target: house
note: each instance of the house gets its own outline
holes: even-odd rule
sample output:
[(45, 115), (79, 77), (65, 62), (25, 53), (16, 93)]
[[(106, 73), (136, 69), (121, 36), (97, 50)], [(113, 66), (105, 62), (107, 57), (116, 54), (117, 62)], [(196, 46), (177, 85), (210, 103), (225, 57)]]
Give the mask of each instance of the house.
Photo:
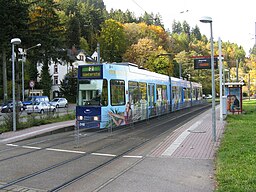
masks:
[[(84, 50), (76, 50), (72, 48), (72, 49), (67, 51), (67, 54), (72, 62), (73, 59), (73, 63), (69, 63), (65, 61), (60, 60), (57, 62), (52, 61), (50, 66), (49, 67), (49, 72), (52, 77), (52, 88), (50, 97), (51, 99), (60, 96), (60, 90), (61, 82), (65, 77), (66, 74), (70, 71), (75, 68), (78, 68), (78, 65), (84, 65), (88, 63), (94, 63), (97, 61), (88, 56)], [(40, 76), (42, 69), (42, 64), (38, 64), (37, 67), (38, 73), (39, 71), (39, 76), (37, 80), (38, 81), (40, 81)]]

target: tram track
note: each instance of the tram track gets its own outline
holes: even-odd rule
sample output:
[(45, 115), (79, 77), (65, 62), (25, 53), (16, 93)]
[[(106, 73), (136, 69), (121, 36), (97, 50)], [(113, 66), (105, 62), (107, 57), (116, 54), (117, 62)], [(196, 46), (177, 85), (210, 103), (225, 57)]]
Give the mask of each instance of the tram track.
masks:
[[(41, 147), (40, 149), (30, 151), (16, 155), (2, 159), (0, 159), (0, 162), (7, 161), (11, 159), (19, 157), (43, 150), (50, 148), (56, 147), (60, 145), (67, 144), (71, 142), (74, 142), (74, 137), (68, 139), (68, 140), (60, 142), (55, 144), (49, 145), (45, 147)], [(54, 138), (52, 139), (48, 139), (43, 141), (35, 142), (31, 142), (20, 144), (18, 142), (7, 144), (5, 145), (10, 146), (12, 146), (12, 148), (6, 149), (0, 151), (2, 155), (5, 152), (9, 152), (13, 150), (17, 150), (17, 148), (22, 148), (22, 146), (30, 146), (34, 144), (38, 144), (41, 143), (46, 142), (50, 143), (52, 141), (56, 141), (56, 139)], [(106, 132), (109, 130), (107, 129), (101, 129), (85, 137), (82, 137), (81, 136), (80, 141), (82, 141), (91, 137), (95, 136), (99, 133)], [(118, 128), (113, 128), (113, 130), (117, 130), (119, 132), (115, 134), (120, 134), (130, 129), (133, 125), (129, 125), (124, 127)], [(149, 120), (151, 121), (158, 121), (158, 120), (170, 115), (170, 113), (160, 116), (156, 117)], [(150, 121), (148, 120), (145, 120), (141, 122), (136, 122), (136, 126), (141, 126), (139, 125), (145, 123), (145, 121)], [(175, 117), (178, 113), (182, 112), (182, 110), (174, 113), (172, 113), (172, 118), (176, 118)], [(58, 138), (58, 140), (67, 138), (67, 135), (62, 136), (64, 137)], [(106, 139), (108, 137), (107, 135)], [(87, 132), (89, 131), (88, 129)]]
[[(130, 148), (126, 151), (122, 153), (117, 155), (111, 159), (107, 161), (88, 171), (70, 180), (48, 191), (51, 192), (55, 192), (59, 191), (81, 179), (105, 166), (120, 158), (133, 151), (141, 147), (147, 143), (158, 137), (160, 137), (170, 130), (168, 129), (166, 130), (156, 137), (154, 135), (150, 138), (140, 143), (132, 148)], [(111, 178), (110, 181), (114, 181), (112, 180), (116, 179), (131, 168), (144, 159), (140, 159), (140, 160), (136, 162), (132, 165), (128, 167), (114, 178)], [(188, 115), (189, 114), (185, 114), (180, 116), (176, 119), (172, 119), (171, 121), (176, 120), (178, 121), (178, 119)], [(193, 117), (187, 118), (186, 122), (187, 122), (196, 116), (191, 116)], [(164, 124), (168, 124), (170, 122), (165, 122), (161, 124), (164, 128)], [(107, 184), (105, 183), (101, 186), (97, 188), (100, 189)], [(179, 124), (178, 123), (175, 127), (179, 126)], [(98, 191), (96, 188), (94, 191)], [(206, 107), (207, 109), (209, 108), (207, 107)], [(109, 184), (109, 182), (106, 183)], [(201, 109), (200, 110), (202, 113)], [(160, 126), (159, 124), (158, 126)]]
[[(141, 122), (136, 124), (136, 128), (129, 127), (129, 126), (124, 129), (118, 129), (116, 133), (106, 137), (99, 142), (103, 142), (102, 143), (102, 147), (95, 148), (95, 149), (69, 159), (50, 166), (35, 172), (13, 180), (8, 182), (0, 187), (0, 189), (4, 189), (22, 182), (23, 181), (33, 178), (39, 175), (58, 168), (73, 162), (79, 159), (84, 158), (92, 154), (105, 149), (114, 146), (122, 145), (122, 143), (128, 142), (132, 138), (138, 138), (136, 144), (129, 147), (113, 157), (109, 159), (73, 178), (68, 180), (61, 184), (49, 190), (50, 191), (58, 191), (85, 177), (107, 165), (129, 153), (139, 148), (149, 142), (157, 137), (159, 137), (164, 134), (171, 129), (166, 127), (170, 126), (170, 122), (176, 122), (174, 127), (172, 129), (180, 125), (180, 121), (183, 117), (183, 123), (184, 123), (195, 117), (194, 116), (188, 117), (193, 113), (197, 115), (201, 112), (204, 112), (210, 106), (206, 106), (205, 109), (201, 109), (201, 108), (189, 111), (188, 113), (182, 113), (182, 112), (172, 115), (172, 119), (168, 114), (165, 118), (161, 117), (154, 119), (150, 120), (152, 125), (148, 125), (147, 129), (145, 130), (143, 125), (148, 122)], [(110, 138), (115, 136), (130, 131), (130, 133), (127, 133), (123, 136), (113, 142), (112, 140), (107, 146), (105, 141)], [(92, 143), (84, 145), (86, 146), (92, 144)], [(160, 122), (159, 118), (163, 118)], [(152, 123), (152, 121), (158, 123)], [(98, 142), (100, 141), (93, 141)], [(97, 133), (94, 134), (97, 135)]]

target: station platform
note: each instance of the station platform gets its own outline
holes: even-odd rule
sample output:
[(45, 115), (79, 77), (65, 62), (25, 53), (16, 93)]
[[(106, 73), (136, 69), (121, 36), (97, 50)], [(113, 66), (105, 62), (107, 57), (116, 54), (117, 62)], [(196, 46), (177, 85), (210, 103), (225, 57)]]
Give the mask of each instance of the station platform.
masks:
[[(210, 109), (183, 125), (159, 142), (158, 145), (137, 164), (133, 167), (111, 182), (112, 183), (99, 190), (102, 192), (117, 192), (121, 191), (132, 192), (137, 191), (142, 192), (146, 191), (171, 192), (210, 192), (214, 191), (216, 185), (214, 175), (214, 164), (215, 155), (220, 143), (224, 131), (225, 121), (220, 121), (219, 108), (217, 105), (216, 110), (216, 142), (213, 141), (212, 118)], [(0, 144), (10, 143), (31, 137), (40, 134), (62, 128), (68, 126), (73, 126), (76, 120), (66, 121), (67, 122), (54, 123), (50, 125), (44, 125), (22, 130), (21, 131), (2, 133), (0, 136)]]

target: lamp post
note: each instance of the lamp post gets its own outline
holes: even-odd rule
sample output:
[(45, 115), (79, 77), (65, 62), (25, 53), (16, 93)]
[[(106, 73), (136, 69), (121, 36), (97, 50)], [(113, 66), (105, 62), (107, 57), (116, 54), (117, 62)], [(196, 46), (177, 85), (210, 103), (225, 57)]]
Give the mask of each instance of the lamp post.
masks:
[(220, 119), (222, 124), (223, 122), (223, 97), (222, 99), (223, 94), (222, 90), (223, 90), (222, 80), (223, 80), (222, 76), (223, 72), (222, 63), (222, 45), (220, 36), (218, 40), (219, 50), (219, 68), (220, 84)]
[(28, 50), (41, 46), (40, 42), (39, 44), (38, 44), (27, 49), (24, 49), (21, 54), (22, 54), (22, 101), (24, 101), (24, 63), (26, 59), (25, 60), (25, 55), (26, 55)]
[(212, 18), (210, 17), (202, 17), (201, 19), (200, 17), (200, 22), (205, 23), (209, 23), (210, 25), (211, 44), (211, 64), (212, 86), (212, 129), (213, 141), (216, 142), (216, 122), (215, 105), (215, 89), (214, 72), (214, 54), (213, 41), (212, 24)]
[(13, 99), (12, 97), (13, 109), (13, 131), (16, 131), (16, 109), (15, 92), (15, 66), (14, 61), (15, 59), (14, 46), (20, 44), (21, 42), (22, 41), (18, 38), (13, 38), (12, 40), (11, 38), (12, 50), (12, 93)]
[(179, 78), (182, 79), (182, 67), (180, 61), (179, 64)]

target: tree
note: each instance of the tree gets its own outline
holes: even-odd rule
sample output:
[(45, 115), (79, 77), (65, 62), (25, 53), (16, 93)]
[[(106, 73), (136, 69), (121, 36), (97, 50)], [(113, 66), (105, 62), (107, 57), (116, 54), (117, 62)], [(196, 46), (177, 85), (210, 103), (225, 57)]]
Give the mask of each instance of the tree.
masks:
[(161, 27), (163, 26), (161, 20), (161, 15), (159, 13), (156, 15), (154, 15), (154, 13), (149, 14), (146, 12), (145, 11), (143, 16), (139, 18), (139, 21), (142, 22), (146, 23), (148, 25), (152, 25), (161, 26)]
[(172, 26), (172, 33), (174, 33), (178, 34), (182, 33), (183, 29), (182, 30), (182, 26), (180, 22), (176, 22), (174, 19)]
[(2, 60), (2, 74), (3, 91), (4, 93), (0, 95), (5, 97), (2, 99), (7, 100), (8, 93), (7, 92), (7, 69), (10, 68), (8, 65), (6, 57), (11, 58), (10, 54), (12, 53), (8, 52), (7, 51), (9, 45), (10, 47), (10, 42), (12, 38), (16, 38), (17, 37), (21, 39), (23, 44), (27, 43), (26, 42), (27, 33), (28, 9), (28, 5), (24, 2), (26, 1), (18, 0), (10, 0), (6, 1), (4, 0), (0, 0), (0, 52)]
[(189, 24), (185, 21), (183, 21), (182, 25), (183, 31), (185, 34), (190, 35), (190, 28)]
[(77, 94), (77, 70), (73, 70), (67, 74), (66, 75), (63, 81), (61, 81), (60, 94), (64, 96), (70, 102), (71, 102), (75, 103)]
[(32, 42), (40, 42), (42, 45), (39, 52), (37, 52), (38, 61), (43, 64), (41, 77), (41, 81), (40, 85), (43, 90), (45, 95), (50, 96), (50, 92), (52, 83), (51, 78), (49, 72), (49, 66), (52, 62), (56, 62), (59, 57), (59, 52), (62, 48), (63, 36), (62, 30), (63, 32), (63, 27), (60, 22), (57, 12), (58, 8), (58, 4), (53, 0), (41, 0), (43, 1), (38, 1), (31, 7), (30, 16), (30, 31), (33, 35)]
[(165, 75), (172, 76), (174, 75), (174, 66), (168, 54), (165, 50), (164, 51), (160, 45), (155, 52), (149, 57), (148, 62), (148, 69), (157, 73), (160, 73)]
[(87, 40), (83, 37), (81, 37), (80, 40), (80, 48), (86, 52), (88, 53), (90, 49), (89, 50), (89, 46)]
[(129, 23), (138, 22), (138, 21), (134, 15), (134, 13), (133, 13), (128, 10), (125, 12), (123, 12), (123, 11), (119, 9), (117, 10), (111, 9), (108, 15), (108, 19), (112, 19), (124, 24), (125, 23)]
[(192, 28), (191, 33), (192, 37), (196, 39), (197, 40), (202, 40), (202, 36), (199, 28), (196, 24), (195, 28)]
[(52, 78), (49, 72), (49, 66), (46, 64), (45, 63), (42, 67), (41, 75), (41, 79), (40, 84), (43, 90), (44, 95), (48, 96), (49, 98), (50, 96), (52, 83), (52, 79), (50, 78)]
[(100, 34), (99, 40), (102, 52), (101, 55), (104, 60), (110, 62), (118, 62), (122, 61), (122, 56), (124, 53), (126, 49), (127, 44), (126, 43), (126, 36), (124, 30), (124, 28), (122, 24), (112, 19), (108, 19), (110, 20), (106, 20), (102, 25), (102, 28)]
[(80, 23), (79, 19), (76, 17), (74, 16), (69, 20), (68, 25), (67, 33), (67, 37), (66, 39), (68, 48), (72, 48), (72, 46), (75, 46), (76, 48), (80, 48), (80, 38), (81, 34)]

